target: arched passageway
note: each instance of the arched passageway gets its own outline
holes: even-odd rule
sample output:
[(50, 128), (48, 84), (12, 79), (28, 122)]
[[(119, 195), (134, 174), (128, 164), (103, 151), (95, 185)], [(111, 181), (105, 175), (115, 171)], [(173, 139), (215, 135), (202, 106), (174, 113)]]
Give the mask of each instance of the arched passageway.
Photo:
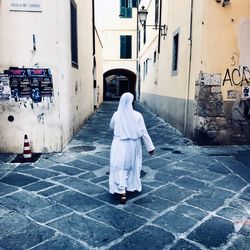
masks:
[(103, 77), (104, 89), (103, 87), (104, 93), (103, 92), (104, 101), (110, 100), (109, 101), (115, 100), (119, 100), (120, 96), (124, 93), (126, 92), (130, 92), (135, 96), (136, 75), (135, 73), (129, 70), (125, 69), (113, 69), (104, 73)]

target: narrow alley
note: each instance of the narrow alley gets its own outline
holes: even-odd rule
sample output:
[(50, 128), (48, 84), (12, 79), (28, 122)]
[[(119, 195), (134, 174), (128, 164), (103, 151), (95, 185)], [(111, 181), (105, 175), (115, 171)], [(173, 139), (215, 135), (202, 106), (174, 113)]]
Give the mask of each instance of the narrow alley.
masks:
[(250, 176), (250, 146), (239, 146), (203, 147), (195, 145), (167, 123), (139, 103), (135, 103), (135, 109), (143, 114), (147, 128), (156, 147), (155, 155), (150, 158), (144, 148), (143, 158), (142, 181), (143, 188), (141, 193), (130, 193), (126, 205), (121, 205), (116, 197), (108, 193), (109, 157), (112, 138), (112, 132), (109, 128), (109, 122), (113, 113), (117, 108), (117, 102), (105, 102), (86, 123), (64, 150), (60, 153), (52, 153), (42, 154), (35, 163), (11, 163), (17, 154), (0, 154), (0, 250), (30, 249), (35, 250), (107, 249), (118, 250), (133, 249), (137, 250), (184, 249), (221, 249), (239, 250), (248, 249), (250, 242), (250, 220), (249, 212), (250, 188), (249, 184)]

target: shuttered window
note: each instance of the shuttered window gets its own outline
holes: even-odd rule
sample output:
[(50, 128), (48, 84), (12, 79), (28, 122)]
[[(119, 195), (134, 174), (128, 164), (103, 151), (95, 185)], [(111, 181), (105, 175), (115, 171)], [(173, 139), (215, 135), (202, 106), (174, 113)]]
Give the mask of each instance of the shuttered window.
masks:
[(141, 0), (132, 0), (132, 7), (135, 8), (139, 5), (140, 1)]
[(175, 75), (177, 74), (178, 66), (178, 58), (179, 42), (179, 33), (178, 33), (174, 35), (173, 40), (173, 49), (172, 64), (172, 74)]
[(128, 35), (121, 35), (120, 38), (120, 58), (125, 59), (133, 58), (132, 57), (132, 36)]
[(156, 27), (159, 22), (159, 0), (155, 0), (155, 25)]
[(70, 2), (71, 20), (71, 54), (72, 66), (78, 68), (78, 49), (77, 32), (77, 7), (75, 2), (73, 1)]
[(120, 17), (125, 18), (132, 18), (132, 0), (120, 0)]

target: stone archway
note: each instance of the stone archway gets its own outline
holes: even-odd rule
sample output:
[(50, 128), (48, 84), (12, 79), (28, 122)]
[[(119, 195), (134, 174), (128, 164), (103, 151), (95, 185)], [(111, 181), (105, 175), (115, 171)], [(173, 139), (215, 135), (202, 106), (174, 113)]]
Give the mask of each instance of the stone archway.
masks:
[(129, 92), (133, 94), (135, 96), (136, 75), (135, 73), (129, 70), (125, 69), (113, 69), (104, 73), (103, 78), (104, 87), (103, 90), (103, 95), (104, 101), (110, 100), (109, 101), (115, 100), (119, 100), (120, 96), (125, 92)]

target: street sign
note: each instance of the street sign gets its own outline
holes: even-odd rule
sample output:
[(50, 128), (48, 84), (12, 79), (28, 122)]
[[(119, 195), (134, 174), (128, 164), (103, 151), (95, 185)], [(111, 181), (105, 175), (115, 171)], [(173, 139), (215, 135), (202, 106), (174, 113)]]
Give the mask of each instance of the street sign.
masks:
[(10, 4), (9, 9), (10, 11), (14, 11), (31, 12), (40, 12), (42, 11), (41, 0), (9, 0), (9, 4)]

